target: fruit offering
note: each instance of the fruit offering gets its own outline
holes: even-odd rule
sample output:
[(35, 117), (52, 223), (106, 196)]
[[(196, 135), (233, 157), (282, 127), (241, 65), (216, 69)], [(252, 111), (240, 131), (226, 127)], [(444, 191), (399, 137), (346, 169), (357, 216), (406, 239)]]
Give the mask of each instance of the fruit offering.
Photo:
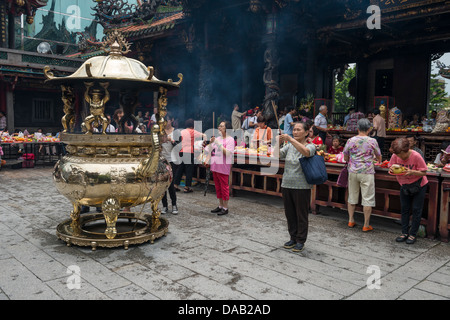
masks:
[(397, 164), (395, 164), (391, 166), (390, 171), (391, 172), (394, 174), (401, 174), (405, 172), (406, 170), (406, 168)]
[(386, 160), (381, 163), (375, 163), (375, 166), (379, 166), (383, 168), (388, 168), (389, 162), (390, 161)]

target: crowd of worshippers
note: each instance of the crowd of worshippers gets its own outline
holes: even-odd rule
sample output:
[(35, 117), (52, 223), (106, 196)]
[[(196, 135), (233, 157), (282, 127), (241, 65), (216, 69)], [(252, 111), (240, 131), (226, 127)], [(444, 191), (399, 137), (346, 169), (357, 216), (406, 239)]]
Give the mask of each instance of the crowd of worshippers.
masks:
[(332, 153), (339, 153), (341, 148), (341, 139), (337, 136), (328, 135), (328, 117), (327, 119), (328, 108), (324, 105), (319, 108), (319, 113), (314, 117), (309, 113), (304, 110), (298, 110), (292, 106), (289, 106), (280, 110), (276, 118), (278, 122), (276, 128), (270, 128), (267, 123), (267, 119), (263, 114), (262, 110), (258, 107), (241, 112), (239, 110), (239, 106), (235, 103), (231, 116), (232, 129), (235, 131), (242, 130), (243, 141), (242, 144), (249, 148), (255, 148), (258, 141), (271, 146), (274, 137), (273, 130), (278, 130), (278, 134), (287, 134), (293, 137), (293, 127), (296, 122), (309, 123), (309, 141), (315, 144), (318, 148), (326, 143), (327, 137), (331, 138), (325, 149)]

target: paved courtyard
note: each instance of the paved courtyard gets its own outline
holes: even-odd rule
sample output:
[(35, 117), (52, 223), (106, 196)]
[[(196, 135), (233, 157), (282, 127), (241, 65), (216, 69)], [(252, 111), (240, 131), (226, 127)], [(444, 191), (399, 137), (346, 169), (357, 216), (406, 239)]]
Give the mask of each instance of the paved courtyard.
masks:
[[(450, 299), (450, 244), (421, 238), (414, 246), (394, 241), (401, 227), (389, 219), (372, 217), (374, 232), (362, 233), (362, 213), (356, 216), (358, 227), (349, 230), (346, 225), (346, 211), (331, 208), (323, 209), (321, 215), (310, 215), (309, 237), (304, 252), (296, 253), (281, 247), (288, 237), (282, 202), (280, 198), (241, 192), (230, 200), (230, 215), (218, 216), (209, 212), (217, 205), (213, 186), (205, 197), (201, 186), (195, 188), (195, 193), (177, 193), (180, 215), (165, 214), (170, 223), (168, 234), (154, 243), (115, 249), (68, 247), (55, 236), (56, 225), (69, 217), (71, 206), (67, 199), (57, 193), (51, 177), (52, 167), (14, 170), (6, 169), (0, 171), (0, 262), (2, 271), (0, 275), (0, 299), (89, 299), (212, 300), (393, 299)], [(75, 289), (66, 283), (75, 269), (79, 271), (81, 281)]]

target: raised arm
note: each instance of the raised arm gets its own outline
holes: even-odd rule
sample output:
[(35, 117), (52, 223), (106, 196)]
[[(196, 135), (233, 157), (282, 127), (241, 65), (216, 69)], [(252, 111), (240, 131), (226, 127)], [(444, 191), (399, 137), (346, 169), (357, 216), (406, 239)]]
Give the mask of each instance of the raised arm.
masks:
[(281, 137), (284, 141), (290, 142), (303, 156), (309, 157), (311, 156), (310, 151), (307, 147), (307, 146), (299, 142), (289, 135), (287, 134), (282, 134)]
[(103, 87), (105, 91), (105, 95), (103, 99), (103, 104), (106, 104), (108, 102), (110, 98), (110, 94), (107, 88), (109, 87), (109, 82), (104, 82), (106, 83), (99, 83), (101, 84), (99, 85)]

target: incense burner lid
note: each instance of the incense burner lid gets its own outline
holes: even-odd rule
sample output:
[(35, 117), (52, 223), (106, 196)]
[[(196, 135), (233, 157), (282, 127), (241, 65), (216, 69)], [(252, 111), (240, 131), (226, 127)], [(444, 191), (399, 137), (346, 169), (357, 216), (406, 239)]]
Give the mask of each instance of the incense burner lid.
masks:
[(103, 45), (105, 51), (109, 53), (107, 56), (99, 56), (93, 57), (84, 62), (80, 68), (71, 75), (66, 77), (55, 77), (48, 66), (44, 68), (44, 72), (47, 79), (46, 83), (57, 85), (73, 85), (82, 87), (84, 82), (109, 82), (112, 88), (121, 89), (132, 88), (130, 89), (141, 90), (158, 91), (159, 87), (163, 87), (170, 91), (178, 88), (182, 81), (183, 75), (178, 73), (178, 81), (174, 82), (171, 78), (164, 82), (155, 77), (153, 66), (146, 66), (139, 61), (125, 56), (129, 51), (129, 45), (120, 33), (112, 31)]

